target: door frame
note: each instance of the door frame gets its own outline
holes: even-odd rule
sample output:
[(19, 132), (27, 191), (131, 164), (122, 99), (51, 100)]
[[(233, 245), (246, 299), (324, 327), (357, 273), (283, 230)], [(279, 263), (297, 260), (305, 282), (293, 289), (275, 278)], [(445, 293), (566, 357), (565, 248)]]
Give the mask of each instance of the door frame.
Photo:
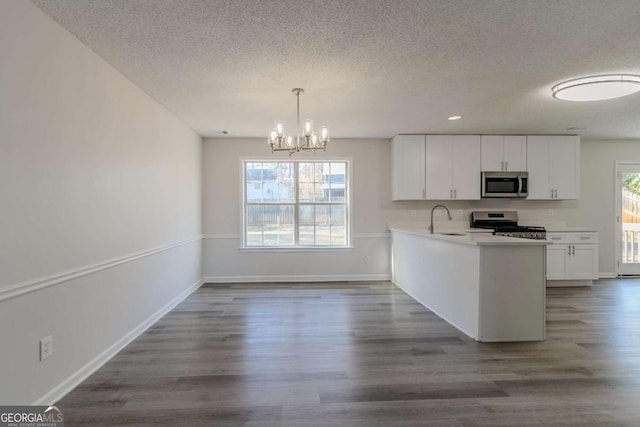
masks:
[(621, 174), (627, 166), (634, 166), (638, 168), (638, 173), (640, 173), (640, 161), (631, 161), (626, 160), (622, 161), (615, 161), (614, 168), (614, 223), (615, 259), (615, 270), (617, 276), (626, 275), (640, 275), (640, 263), (638, 263), (639, 269), (637, 272), (623, 272), (624, 269), (622, 261), (622, 242), (621, 238), (622, 216), (622, 195)]

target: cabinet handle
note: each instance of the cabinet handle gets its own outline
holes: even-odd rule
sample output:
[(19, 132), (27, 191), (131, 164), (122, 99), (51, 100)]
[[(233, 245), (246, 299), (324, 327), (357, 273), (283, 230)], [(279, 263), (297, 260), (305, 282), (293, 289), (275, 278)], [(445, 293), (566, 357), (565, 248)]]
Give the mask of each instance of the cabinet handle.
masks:
[(568, 255), (571, 255), (571, 246), (568, 246)]
[(426, 191), (424, 188), (422, 191), (422, 198), (425, 199), (426, 197)]
[(450, 189), (450, 199), (454, 198), (453, 197), (453, 191), (454, 190)]
[(457, 189), (454, 189), (454, 198), (457, 199)]
[(572, 250), (572, 255), (575, 256), (575, 246), (573, 245), (571, 246)]
[(579, 239), (584, 240), (591, 239), (591, 237), (589, 236), (580, 236)]
[(508, 161), (505, 161), (505, 171), (508, 171)]

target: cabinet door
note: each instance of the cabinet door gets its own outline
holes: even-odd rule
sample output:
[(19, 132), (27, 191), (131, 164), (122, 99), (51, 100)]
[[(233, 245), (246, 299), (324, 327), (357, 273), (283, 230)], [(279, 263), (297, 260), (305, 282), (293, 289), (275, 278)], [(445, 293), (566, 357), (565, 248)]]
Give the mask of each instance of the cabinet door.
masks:
[(481, 171), (501, 171), (504, 169), (503, 150), (503, 141), (504, 137), (501, 135), (485, 135), (481, 137)]
[(585, 244), (572, 245), (573, 248), (571, 258), (571, 272), (572, 278), (576, 280), (593, 279), (598, 279), (598, 267), (597, 269), (598, 262), (597, 245)]
[(526, 150), (526, 136), (504, 136), (503, 157), (507, 171), (527, 171)]
[(454, 198), (464, 200), (479, 200), (481, 195), (481, 180), (480, 169), (481, 147), (481, 139), (479, 135), (455, 135), (453, 141), (453, 180)]
[(546, 274), (547, 280), (556, 280), (567, 279), (569, 274), (568, 261), (569, 257), (568, 253), (569, 249), (569, 245), (548, 245), (546, 251)]
[(549, 137), (543, 136), (528, 136), (526, 145), (527, 153), (527, 169), (529, 173), (529, 177), (528, 188), (529, 192), (528, 199), (548, 200), (552, 198), (551, 189), (549, 181)]
[(426, 135), (426, 156), (427, 160), (426, 173), (426, 189), (427, 199), (438, 200), (447, 200), (452, 198), (453, 184), (453, 173), (452, 169), (453, 161), (453, 135)]
[(556, 190), (556, 199), (577, 199), (579, 195), (579, 141), (578, 137), (570, 136), (555, 136), (550, 138), (549, 151), (550, 155), (549, 159), (550, 165), (550, 187)]
[(400, 135), (395, 137), (392, 141), (391, 153), (392, 157), (391, 171), (392, 177), (392, 200), (417, 200), (424, 199), (425, 181), (425, 137), (422, 135)]

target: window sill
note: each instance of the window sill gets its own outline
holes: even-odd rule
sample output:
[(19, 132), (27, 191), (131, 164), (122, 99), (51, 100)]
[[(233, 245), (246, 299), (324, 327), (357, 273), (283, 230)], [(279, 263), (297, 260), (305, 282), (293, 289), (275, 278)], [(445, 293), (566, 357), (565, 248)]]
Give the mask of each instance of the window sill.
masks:
[(274, 253), (293, 253), (316, 252), (337, 252), (350, 251), (355, 248), (352, 246), (340, 246), (338, 247), (243, 247), (239, 248), (239, 252)]

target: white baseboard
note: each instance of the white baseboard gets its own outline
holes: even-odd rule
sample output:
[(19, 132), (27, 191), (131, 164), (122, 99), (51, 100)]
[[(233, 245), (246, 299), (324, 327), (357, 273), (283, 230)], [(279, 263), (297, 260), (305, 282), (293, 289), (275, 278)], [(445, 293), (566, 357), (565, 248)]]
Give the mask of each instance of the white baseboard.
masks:
[(330, 282), (353, 281), (388, 281), (392, 278), (390, 274), (370, 274), (368, 275), (276, 275), (254, 276), (212, 276), (204, 277), (204, 283), (245, 283), (268, 282)]
[(599, 275), (599, 279), (610, 279), (617, 278), (617, 273), (613, 272), (609, 273), (600, 272)]
[(200, 279), (166, 304), (140, 324), (96, 357), (73, 374), (34, 402), (33, 405), (51, 405), (57, 402), (107, 362), (121, 350), (186, 298), (203, 284), (204, 280)]

